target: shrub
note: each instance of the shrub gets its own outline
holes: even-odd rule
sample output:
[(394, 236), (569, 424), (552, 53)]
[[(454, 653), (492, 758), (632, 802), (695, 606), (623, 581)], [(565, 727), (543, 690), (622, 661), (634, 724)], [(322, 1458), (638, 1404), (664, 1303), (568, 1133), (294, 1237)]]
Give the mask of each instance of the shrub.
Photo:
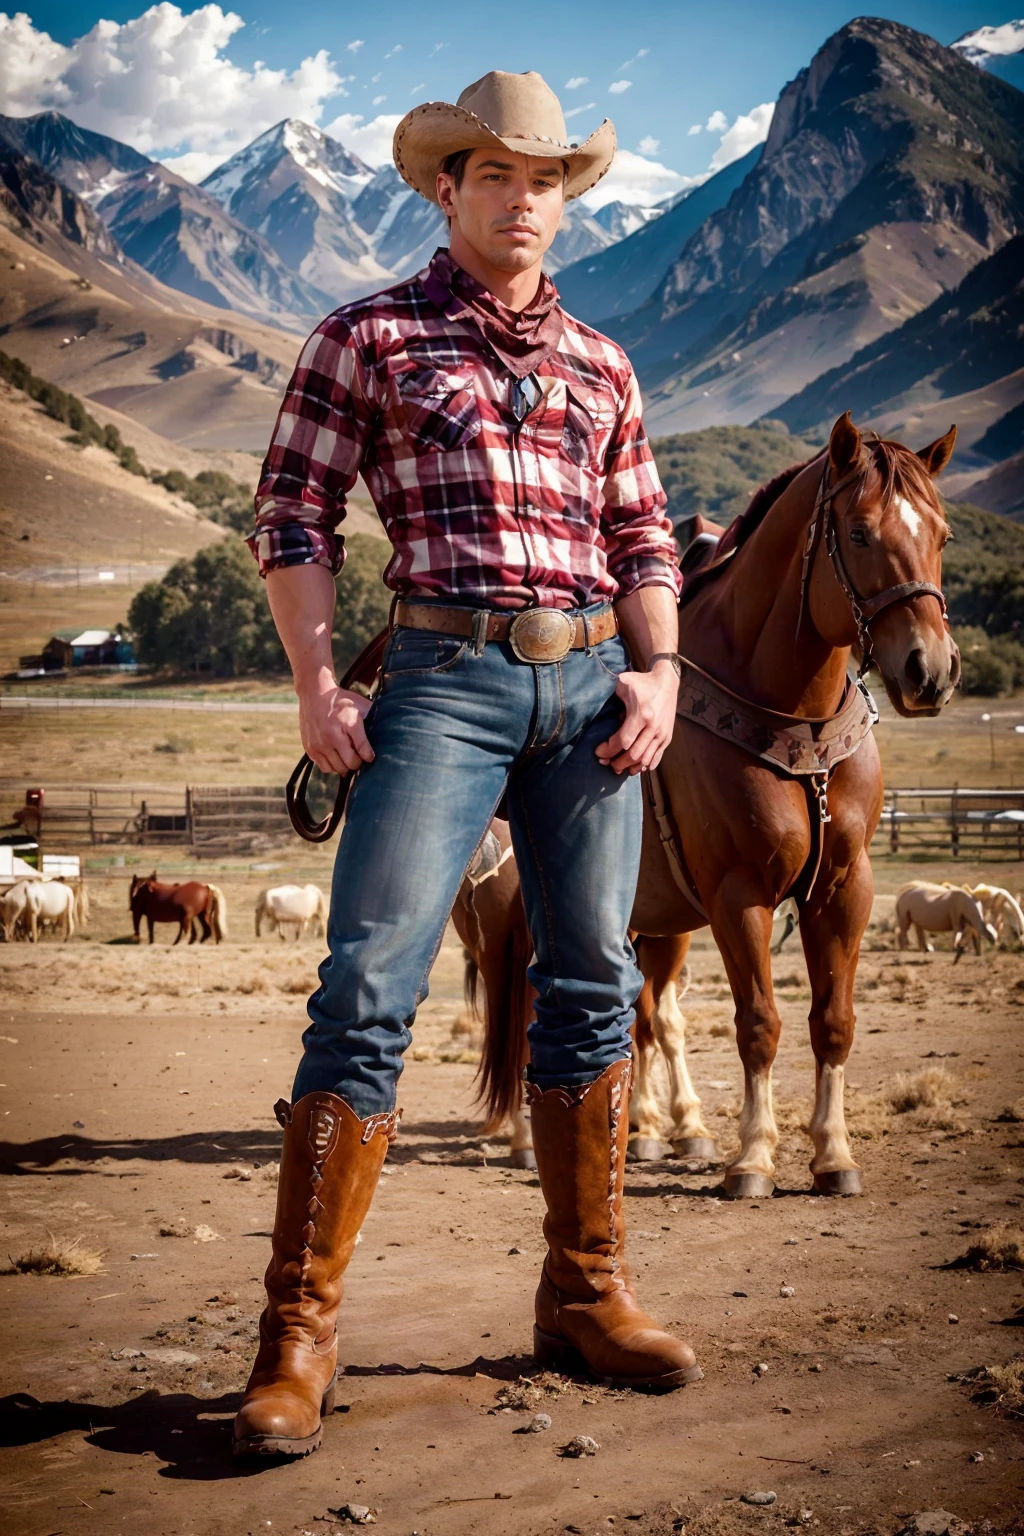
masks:
[(140, 661), (155, 666), (233, 676), (248, 670), (282, 670), (286, 660), (273, 624), (262, 583), (250, 552), (240, 540), (230, 538), (198, 552), (193, 558), (176, 562), (162, 580), (146, 584), (132, 601), (128, 619)]
[(953, 636), (960, 650), (962, 667), (962, 689), (964, 693), (989, 697), (1011, 694), (1024, 684), (1024, 648), (1018, 640), (1008, 634), (991, 638), (978, 626), (953, 628)]

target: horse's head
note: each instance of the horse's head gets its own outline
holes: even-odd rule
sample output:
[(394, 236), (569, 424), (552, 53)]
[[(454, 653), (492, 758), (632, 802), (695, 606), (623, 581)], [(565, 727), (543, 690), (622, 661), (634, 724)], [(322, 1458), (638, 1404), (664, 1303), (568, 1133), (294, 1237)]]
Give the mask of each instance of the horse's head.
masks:
[(137, 899), (142, 899), (155, 882), (157, 877), (155, 869), (149, 877), (133, 876), (131, 881), (129, 901), (129, 910), (134, 911)]
[(951, 533), (933, 482), (952, 456), (956, 427), (918, 452), (873, 436), (864, 440), (847, 412), (834, 424), (829, 443), (829, 484), (839, 488), (829, 513), (825, 507), (826, 529), (810, 592), (816, 628), (835, 644), (859, 643), (868, 649), (882, 676), (890, 700), (901, 715), (936, 715), (949, 699), (960, 678), (960, 655), (949, 633), (941, 591), (941, 552)]

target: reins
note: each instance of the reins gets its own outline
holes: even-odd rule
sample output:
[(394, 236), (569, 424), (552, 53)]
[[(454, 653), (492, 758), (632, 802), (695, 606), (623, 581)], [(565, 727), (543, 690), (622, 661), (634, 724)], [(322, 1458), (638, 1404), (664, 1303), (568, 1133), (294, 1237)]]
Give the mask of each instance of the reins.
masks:
[(857, 627), (857, 636), (862, 658), (858, 676), (863, 677), (870, 664), (872, 652), (870, 625), (879, 614), (895, 604), (921, 596), (932, 596), (939, 602), (943, 620), (947, 622), (947, 607), (943, 592), (932, 583), (917, 581), (898, 583), (873, 596), (865, 597), (858, 592), (846, 568), (841, 552), (833, 502), (839, 493), (855, 484), (862, 484), (868, 472), (867, 468), (852, 471), (830, 487), (830, 461), (827, 456), (808, 529), (802, 560), (796, 638), (798, 644), (809, 601), (808, 584), (819, 542), (823, 538), (835, 578), (847, 602)]

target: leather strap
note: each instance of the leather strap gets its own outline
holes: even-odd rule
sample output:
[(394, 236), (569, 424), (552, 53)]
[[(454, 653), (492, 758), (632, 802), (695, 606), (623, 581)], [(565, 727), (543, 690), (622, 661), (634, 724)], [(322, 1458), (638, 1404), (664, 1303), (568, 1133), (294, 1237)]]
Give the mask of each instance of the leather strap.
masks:
[[(494, 642), (507, 642), (513, 622), (529, 609), (502, 613), (459, 607), (451, 607), (400, 600), (394, 605), (394, 626), (435, 632), (444, 635)], [(580, 610), (561, 610), (572, 623), (574, 631), (570, 649), (583, 649), (611, 638), (618, 632), (618, 621), (614, 608), (610, 608), (595, 615), (586, 615)]]

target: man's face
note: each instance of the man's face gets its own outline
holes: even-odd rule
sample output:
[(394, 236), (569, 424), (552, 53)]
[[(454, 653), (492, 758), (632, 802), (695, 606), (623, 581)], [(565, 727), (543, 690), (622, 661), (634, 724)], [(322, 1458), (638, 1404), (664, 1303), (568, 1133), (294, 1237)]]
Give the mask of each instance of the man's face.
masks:
[(564, 168), (562, 160), (514, 153), (502, 147), (474, 150), (467, 163), (461, 186), (456, 190), (453, 176), (439, 172), (436, 185), (442, 210), (465, 241), (485, 261), (502, 272), (516, 273), (537, 265), (554, 240), (564, 210)]

